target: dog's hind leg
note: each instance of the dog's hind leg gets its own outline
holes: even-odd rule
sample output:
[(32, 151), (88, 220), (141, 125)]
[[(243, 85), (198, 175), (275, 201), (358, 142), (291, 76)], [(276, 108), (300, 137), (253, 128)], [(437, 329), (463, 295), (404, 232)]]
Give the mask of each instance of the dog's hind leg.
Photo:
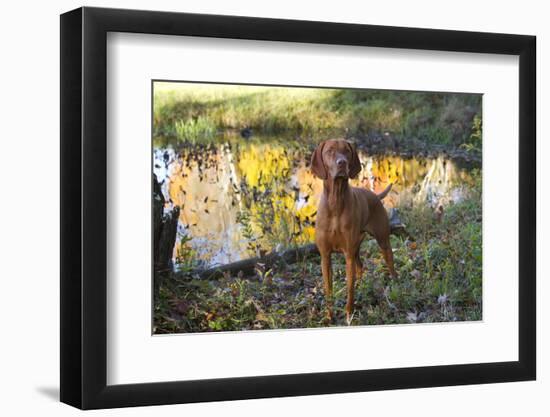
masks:
[(355, 257), (356, 267), (356, 279), (357, 281), (361, 279), (362, 278), (363, 270), (363, 265), (360, 256), (360, 250), (358, 249)]
[(394, 263), (393, 254), (390, 242), (389, 237), (378, 237), (377, 235), (376, 239), (379, 245), (386, 264), (392, 277), (395, 278), (397, 277), (394, 267)]

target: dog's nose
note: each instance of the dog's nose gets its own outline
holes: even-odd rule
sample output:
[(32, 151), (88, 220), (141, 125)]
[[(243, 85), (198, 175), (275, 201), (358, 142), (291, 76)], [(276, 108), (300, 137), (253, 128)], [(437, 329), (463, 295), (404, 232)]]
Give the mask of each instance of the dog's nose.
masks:
[(339, 158), (336, 160), (337, 166), (341, 167), (345, 166), (347, 162), (345, 158)]

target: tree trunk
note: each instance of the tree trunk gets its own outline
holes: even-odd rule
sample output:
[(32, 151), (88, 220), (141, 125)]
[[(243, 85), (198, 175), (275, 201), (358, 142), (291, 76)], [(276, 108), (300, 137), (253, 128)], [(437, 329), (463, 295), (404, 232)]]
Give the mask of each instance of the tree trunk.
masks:
[(153, 173), (153, 242), (154, 264), (154, 290), (155, 296), (158, 295), (158, 290), (164, 275), (165, 275), (173, 270), (173, 264), (172, 260), (177, 233), (177, 229), (180, 210), (177, 206), (165, 213), (164, 210), (165, 201), (161, 187), (155, 175)]

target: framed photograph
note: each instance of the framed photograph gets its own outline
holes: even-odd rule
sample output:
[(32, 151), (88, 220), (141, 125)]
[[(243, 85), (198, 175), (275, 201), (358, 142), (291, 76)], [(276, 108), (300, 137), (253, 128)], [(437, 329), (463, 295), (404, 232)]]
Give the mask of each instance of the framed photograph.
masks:
[(536, 348), (535, 37), (531, 36), (84, 7), (61, 15), (61, 401), (85, 409), (534, 380), (536, 375)]

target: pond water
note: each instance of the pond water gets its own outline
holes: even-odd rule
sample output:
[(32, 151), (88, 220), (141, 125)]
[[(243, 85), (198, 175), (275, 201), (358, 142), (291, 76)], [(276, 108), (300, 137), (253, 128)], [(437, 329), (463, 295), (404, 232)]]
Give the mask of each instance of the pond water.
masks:
[[(172, 148), (154, 148), (154, 170), (167, 201), (167, 209), (177, 204), (181, 208), (174, 259), (176, 264), (188, 261), (188, 256), (199, 260), (202, 266), (213, 266), (261, 255), (271, 251), (312, 242), (314, 235), (314, 224), (317, 205), (322, 189), (322, 181), (314, 177), (309, 168), (310, 150), (279, 143), (226, 142), (221, 144), (184, 147), (176, 151)], [(397, 207), (405, 205), (426, 204), (432, 207), (443, 206), (459, 201), (467, 191), (471, 178), (468, 170), (461, 168), (451, 160), (443, 157), (423, 158), (405, 158), (397, 156), (373, 156), (361, 151), (360, 158), (363, 168), (357, 179), (351, 181), (352, 185), (364, 187), (380, 193), (391, 181), (394, 190), (383, 200), (386, 208)]]

